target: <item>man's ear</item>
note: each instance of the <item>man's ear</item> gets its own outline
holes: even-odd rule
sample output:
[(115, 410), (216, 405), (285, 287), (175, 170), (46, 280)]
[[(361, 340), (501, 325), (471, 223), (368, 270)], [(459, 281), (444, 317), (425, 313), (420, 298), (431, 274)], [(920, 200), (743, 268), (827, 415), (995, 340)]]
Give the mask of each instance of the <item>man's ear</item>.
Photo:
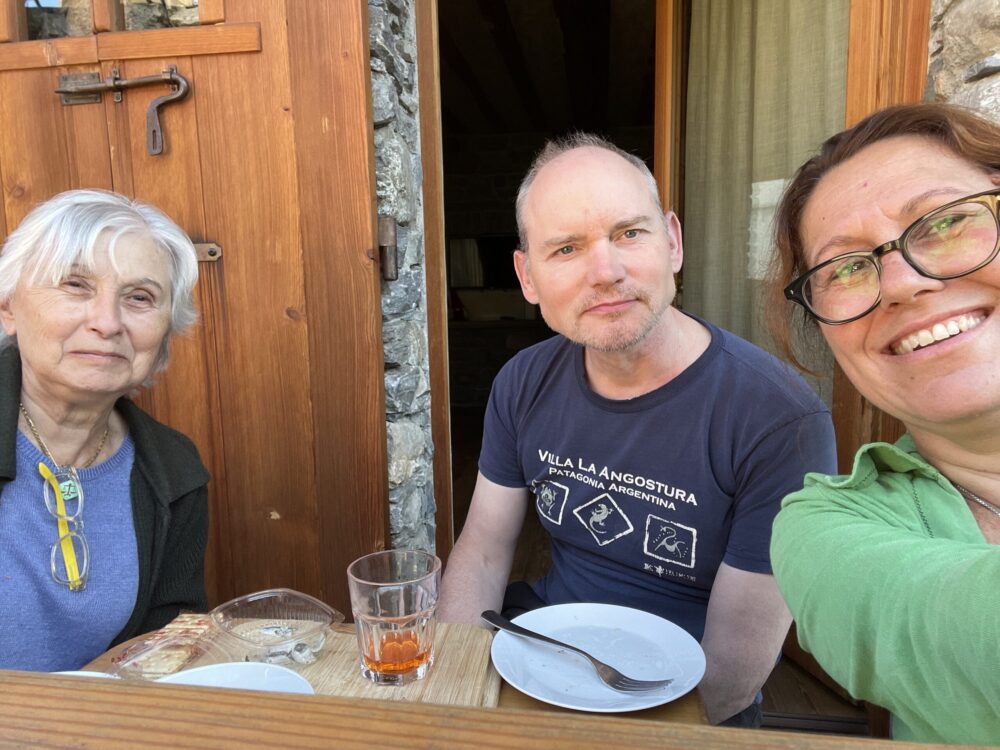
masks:
[(525, 250), (516, 249), (513, 254), (514, 267), (522, 290), (522, 294), (529, 303), (534, 304), (538, 304), (538, 296), (535, 290), (530, 276), (529, 267), (529, 259)]
[(677, 217), (673, 211), (669, 211), (663, 216), (669, 243), (669, 249), (672, 271), (676, 274), (681, 270), (683, 263), (683, 247), (681, 226)]
[(11, 300), (9, 298), (0, 303), (0, 318), (4, 331), (8, 336), (12, 336), (16, 335), (15, 317), (11, 307)]

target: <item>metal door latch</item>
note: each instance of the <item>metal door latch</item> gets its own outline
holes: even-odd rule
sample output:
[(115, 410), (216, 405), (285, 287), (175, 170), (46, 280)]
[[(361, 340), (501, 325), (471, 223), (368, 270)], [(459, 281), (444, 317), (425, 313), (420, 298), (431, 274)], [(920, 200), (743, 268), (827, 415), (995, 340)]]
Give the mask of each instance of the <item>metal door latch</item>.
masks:
[(166, 104), (186, 97), (190, 89), (189, 81), (177, 72), (176, 66), (170, 65), (159, 74), (128, 79), (121, 78), (118, 68), (113, 68), (110, 76), (102, 81), (97, 73), (60, 75), (60, 86), (55, 92), (61, 95), (62, 105), (70, 105), (100, 102), (102, 92), (113, 91), (113, 101), (118, 102), (122, 101), (122, 92), (126, 89), (168, 83), (172, 89), (170, 93), (155, 98), (150, 104), (147, 110), (147, 150), (150, 155), (158, 155), (162, 153), (164, 140), (159, 119), (159, 109)]

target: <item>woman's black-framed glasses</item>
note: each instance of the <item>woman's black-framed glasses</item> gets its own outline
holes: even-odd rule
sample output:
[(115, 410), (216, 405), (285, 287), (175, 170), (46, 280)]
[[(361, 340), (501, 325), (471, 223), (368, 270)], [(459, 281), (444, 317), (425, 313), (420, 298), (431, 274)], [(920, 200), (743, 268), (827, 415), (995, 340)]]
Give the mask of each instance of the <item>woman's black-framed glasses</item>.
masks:
[(849, 323), (866, 315), (877, 307), (881, 299), (881, 257), (898, 249), (908, 264), (922, 276), (939, 280), (955, 279), (977, 271), (995, 259), (1000, 249), (1000, 189), (995, 189), (956, 200), (934, 210), (913, 222), (899, 238), (866, 252), (853, 252), (834, 257), (812, 268), (784, 288), (786, 298), (801, 305), (816, 319), (830, 325)]

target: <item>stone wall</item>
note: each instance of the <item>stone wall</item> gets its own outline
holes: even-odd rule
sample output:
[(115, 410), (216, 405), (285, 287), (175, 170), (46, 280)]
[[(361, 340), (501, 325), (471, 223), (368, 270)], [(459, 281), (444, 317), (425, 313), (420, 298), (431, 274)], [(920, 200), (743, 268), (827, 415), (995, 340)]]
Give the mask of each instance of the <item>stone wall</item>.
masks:
[(376, 187), (379, 216), (392, 216), (397, 222), (399, 280), (382, 282), (382, 301), (390, 503), (391, 546), (434, 550), (435, 528), (432, 463), (433, 447), (430, 425), (430, 401), (423, 241), (422, 180), (418, 119), (416, 66), (415, 0), (368, 0), (369, 36), (376, 165)]
[(974, 108), (1000, 122), (1000, 8), (996, 0), (933, 0), (926, 99), (951, 102)]

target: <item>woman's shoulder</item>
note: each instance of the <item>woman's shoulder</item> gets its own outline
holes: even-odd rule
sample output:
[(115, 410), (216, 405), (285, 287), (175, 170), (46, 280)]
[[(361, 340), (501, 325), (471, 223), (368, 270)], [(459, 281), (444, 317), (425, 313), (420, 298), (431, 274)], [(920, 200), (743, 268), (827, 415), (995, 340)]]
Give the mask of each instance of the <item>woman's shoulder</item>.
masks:
[(183, 433), (160, 422), (129, 399), (121, 398), (116, 406), (128, 426), (129, 432), (135, 446), (136, 460), (150, 466), (152, 470), (170, 475), (183, 474), (197, 486), (208, 482), (209, 475), (201, 460), (197, 447), (191, 439)]
[(802, 489), (786, 497), (782, 504), (783, 522), (794, 516), (819, 516), (838, 511), (841, 522), (875, 520), (909, 528), (920, 529), (922, 533), (933, 534), (928, 521), (927, 502), (947, 493), (946, 481), (938, 471), (918, 453), (910, 437), (906, 434), (895, 443), (875, 442), (864, 445), (856, 452), (850, 474), (826, 474), (810, 473), (805, 476)]

